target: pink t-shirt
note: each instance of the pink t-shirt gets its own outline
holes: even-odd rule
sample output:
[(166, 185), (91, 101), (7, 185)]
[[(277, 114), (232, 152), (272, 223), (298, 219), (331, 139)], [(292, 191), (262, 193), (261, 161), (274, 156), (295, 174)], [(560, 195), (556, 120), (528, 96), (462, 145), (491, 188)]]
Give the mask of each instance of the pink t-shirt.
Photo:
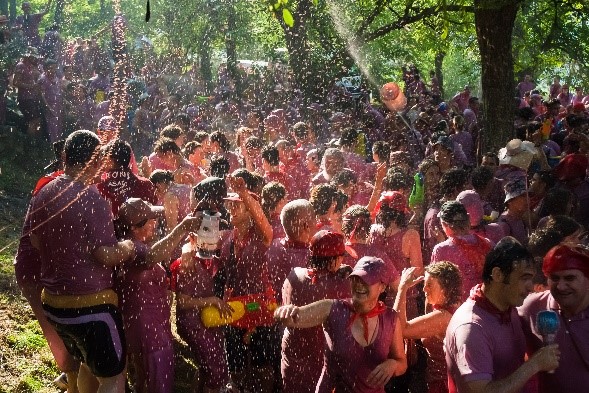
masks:
[(433, 250), (431, 258), (431, 263), (446, 261), (452, 262), (458, 266), (462, 274), (462, 291), (463, 293), (462, 300), (466, 300), (470, 294), (470, 289), (480, 282), (481, 282), (484, 263), (486, 254), (488, 253), (492, 246), (489, 240), (473, 234), (471, 234), (458, 238), (450, 238), (436, 245)]
[(558, 368), (552, 373), (537, 373), (539, 393), (565, 392), (570, 393), (585, 393), (589, 384), (589, 307), (571, 318), (565, 319), (560, 313), (560, 307), (548, 290), (540, 293), (535, 293), (528, 296), (522, 306), (517, 309), (522, 321), (522, 325), (527, 341), (528, 355), (530, 356), (543, 347), (542, 336), (536, 331), (536, 319), (538, 312), (546, 310), (554, 310), (559, 314), (560, 324), (560, 329), (557, 331), (555, 341), (561, 354)]
[(87, 186), (74, 180), (63, 174), (42, 189), (31, 202), (31, 226), (40, 243), (42, 264), (41, 273), (41, 282), (49, 293), (60, 295), (81, 295), (94, 293), (113, 287), (113, 269), (102, 264), (94, 259), (92, 253), (101, 246), (114, 246), (117, 242), (114, 231), (112, 212), (107, 202), (98, 192), (95, 186)]
[(476, 304), (474, 300), (468, 299), (454, 314), (447, 329), (444, 344), (449, 381), (449, 393), (466, 392), (466, 383), (473, 381), (487, 381), (498, 380), (508, 377), (524, 363), (524, 358), (526, 345), (523, 330), (515, 308), (511, 312), (511, 318), (510, 322), (502, 324), (500, 318), (483, 309)]

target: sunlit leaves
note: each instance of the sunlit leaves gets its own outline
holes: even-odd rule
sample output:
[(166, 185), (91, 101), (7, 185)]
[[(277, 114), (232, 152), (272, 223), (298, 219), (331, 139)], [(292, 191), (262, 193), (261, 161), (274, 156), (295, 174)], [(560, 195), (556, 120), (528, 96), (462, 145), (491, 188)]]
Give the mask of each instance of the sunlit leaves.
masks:
[(294, 19), (291, 13), (288, 8), (283, 8), (282, 12), (282, 16), (284, 21), (287, 26), (292, 27), (294, 26)]

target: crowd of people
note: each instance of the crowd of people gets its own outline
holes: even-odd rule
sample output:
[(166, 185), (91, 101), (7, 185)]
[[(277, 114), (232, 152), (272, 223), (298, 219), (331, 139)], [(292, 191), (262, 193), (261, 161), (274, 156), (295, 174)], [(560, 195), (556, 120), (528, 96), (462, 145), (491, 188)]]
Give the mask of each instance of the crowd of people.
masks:
[[(39, 321), (62, 375), (55, 382), (70, 392), (173, 392), (176, 379), (172, 314), (176, 330), (198, 368), (193, 389), (199, 392), (583, 392), (589, 384), (589, 245), (585, 230), (589, 224), (589, 115), (581, 88), (572, 97), (556, 77), (547, 94), (537, 90), (528, 76), (518, 86), (513, 108), (516, 113), (513, 136), (499, 152), (484, 152), (480, 140), (484, 128), (477, 99), (467, 87), (445, 102), (436, 78), (424, 83), (415, 67), (403, 69), (403, 89), (394, 83), (383, 86), (380, 106), (362, 91), (358, 99), (337, 82), (323, 101), (307, 104), (285, 68), (239, 69), (236, 75), (221, 65), (212, 95), (196, 68), (172, 82), (154, 61), (135, 71), (128, 62), (127, 107), (122, 127), (116, 113), (111, 63), (106, 51), (90, 62), (91, 45), (80, 45), (80, 62), (74, 62), (78, 50), (39, 53), (32, 41), (10, 80), (31, 137), (47, 136), (56, 150), (56, 160), (34, 189), (15, 261), (16, 279)], [(553, 310), (561, 327), (549, 338), (540, 330), (535, 317), (544, 310)]]

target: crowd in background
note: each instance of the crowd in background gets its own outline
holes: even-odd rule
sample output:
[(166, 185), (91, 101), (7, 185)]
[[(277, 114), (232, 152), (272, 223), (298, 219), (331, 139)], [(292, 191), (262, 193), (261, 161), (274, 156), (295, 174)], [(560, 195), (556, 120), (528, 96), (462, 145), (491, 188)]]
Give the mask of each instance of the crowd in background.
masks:
[[(118, 125), (111, 55), (91, 39), (64, 44), (50, 29), (41, 42), (31, 42), (9, 81), (29, 135), (53, 142), (58, 158), (34, 190), (15, 262), (17, 280), (38, 318), (63, 376), (55, 381), (72, 392), (80, 391), (124, 391), (125, 382), (137, 392), (171, 392), (175, 388), (171, 308), (174, 301), (177, 334), (186, 343), (199, 371), (194, 391), (319, 392), (466, 392), (483, 391), (582, 392), (589, 383), (588, 353), (589, 253), (585, 229), (589, 224), (588, 98), (579, 86), (574, 94), (556, 77), (547, 92), (539, 91), (529, 75), (517, 85), (513, 109), (516, 114), (512, 137), (499, 152), (483, 151), (481, 139), (485, 129), (478, 100), (467, 87), (445, 102), (435, 73), (426, 81), (415, 66), (403, 68), (403, 91), (383, 92), (379, 105), (362, 85), (353, 89), (337, 81), (323, 100), (306, 104), (287, 67), (237, 68), (236, 74), (221, 64), (211, 95), (197, 67), (172, 78), (163, 65), (151, 60), (137, 70), (128, 58), (123, 128)], [(212, 215), (220, 217), (220, 235), (213, 255), (203, 255), (202, 223)], [(561, 328), (547, 346), (535, 318), (541, 310), (557, 310)], [(267, 315), (248, 322), (231, 321), (238, 300), (267, 309)], [(205, 321), (204, 310), (212, 308), (229, 320), (215, 325)]]

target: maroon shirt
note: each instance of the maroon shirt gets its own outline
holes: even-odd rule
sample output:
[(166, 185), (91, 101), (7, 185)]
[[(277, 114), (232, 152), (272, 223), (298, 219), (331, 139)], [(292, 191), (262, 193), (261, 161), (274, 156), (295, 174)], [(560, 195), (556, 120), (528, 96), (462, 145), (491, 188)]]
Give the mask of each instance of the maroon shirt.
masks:
[[(319, 326), (307, 329), (285, 328), (282, 340), (282, 355), (281, 366), (283, 381), (283, 393), (311, 393), (315, 392), (316, 385), (321, 375), (321, 370), (323, 363), (325, 340), (322, 328)], [(284, 283), (282, 290), (283, 305), (292, 304), (302, 306), (322, 299), (343, 299), (351, 296), (350, 282), (344, 273), (345, 269), (341, 269), (338, 273), (318, 273), (313, 284), (308, 269), (303, 267), (295, 267), (289, 274)]]
[(375, 388), (368, 385), (365, 380), (377, 366), (389, 358), (390, 349), (393, 339), (397, 316), (395, 311), (389, 308), (383, 313), (379, 315), (378, 331), (373, 342), (365, 347), (361, 346), (353, 336), (349, 326), (349, 322), (353, 314), (350, 299), (346, 300), (337, 300), (333, 303), (328, 317), (323, 326), (326, 342), (325, 362), (320, 380), (317, 387), (316, 393), (331, 393), (334, 388), (336, 392), (363, 393), (385, 393), (384, 388)]
[(97, 184), (97, 188), (100, 193), (110, 204), (114, 216), (116, 216), (121, 205), (128, 199), (133, 197), (140, 198), (152, 204), (157, 204), (158, 200), (156, 194), (156, 188), (149, 180), (138, 176), (132, 173), (130, 169), (126, 168), (119, 168), (106, 172), (103, 176), (102, 180)]
[(50, 293), (60, 295), (82, 295), (95, 293), (113, 286), (113, 269), (102, 264), (95, 260), (92, 254), (100, 246), (114, 246), (117, 242), (114, 231), (113, 218), (109, 205), (98, 192), (95, 186), (86, 186), (63, 174), (42, 189), (32, 201), (31, 210), (31, 226), (40, 243), (42, 260), (41, 281), (46, 290)]

